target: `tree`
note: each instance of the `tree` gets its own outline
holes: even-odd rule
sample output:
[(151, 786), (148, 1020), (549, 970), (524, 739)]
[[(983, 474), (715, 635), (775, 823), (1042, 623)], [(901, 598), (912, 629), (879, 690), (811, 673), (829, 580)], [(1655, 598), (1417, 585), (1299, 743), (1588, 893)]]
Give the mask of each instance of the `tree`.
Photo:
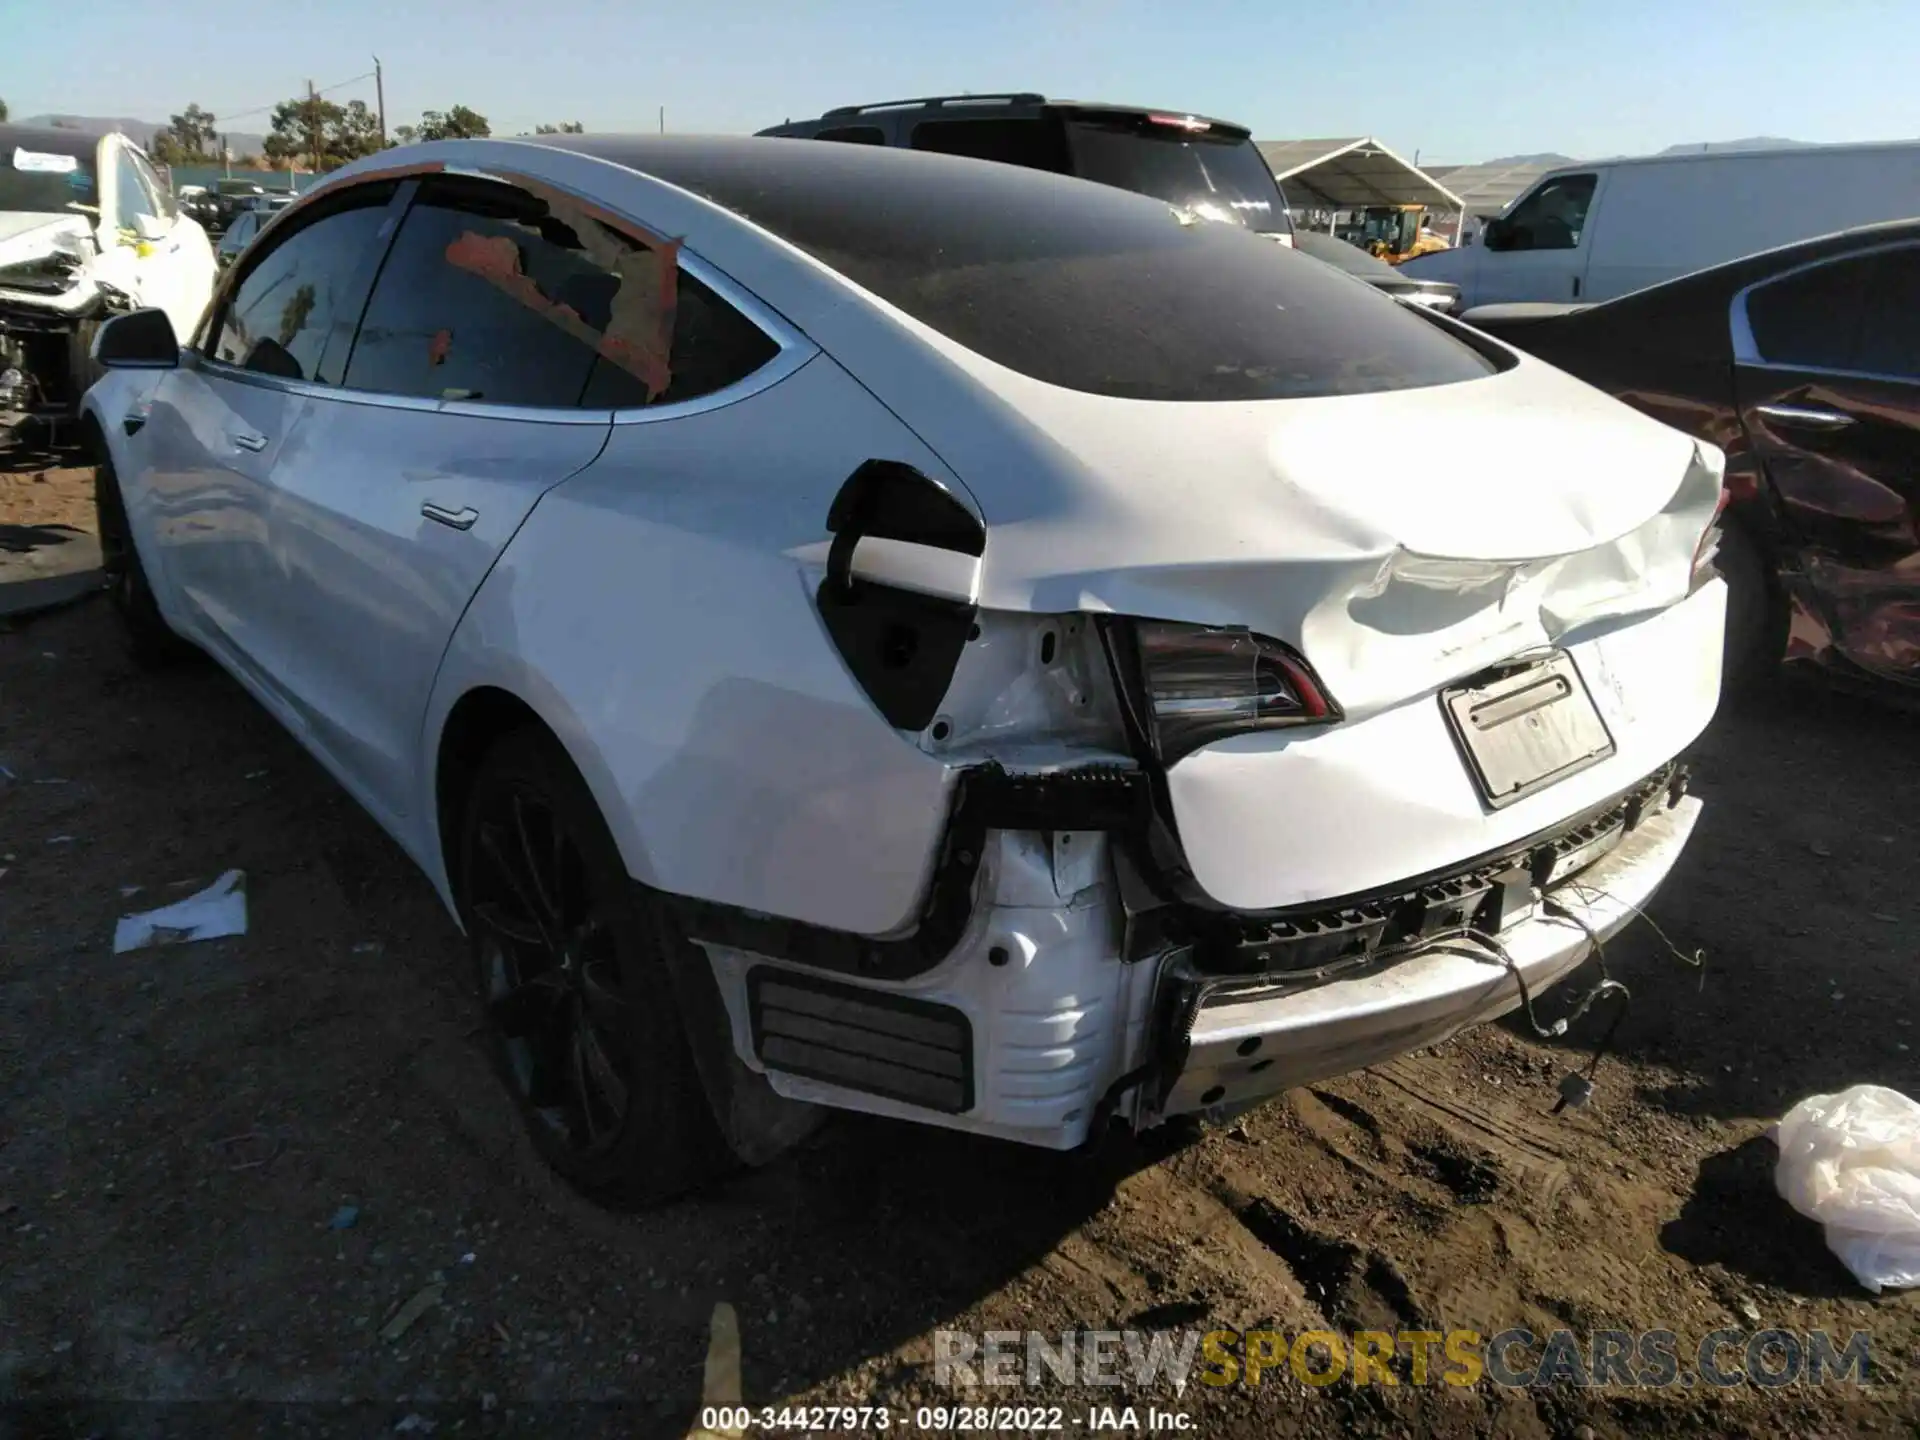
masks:
[(9, 112), (4, 99), (0, 99), (0, 123), (3, 123), (7, 120)]
[(584, 127), (579, 121), (572, 122), (564, 122), (558, 125), (540, 124), (536, 126), (534, 134), (584, 134)]
[(217, 152), (216, 118), (196, 104), (190, 104), (184, 112), (170, 116), (168, 126), (154, 134), (151, 152), (154, 159), (168, 165), (199, 163), (212, 158)]
[(464, 105), (456, 105), (447, 112), (425, 111), (418, 127), (401, 127), (401, 133), (411, 139), (426, 141), (448, 139), (489, 137), (491, 131), (487, 119)]
[(329, 136), (329, 149), (342, 163), (375, 153), (383, 147), (378, 116), (364, 101), (356, 99), (347, 103), (338, 124)]
[(380, 149), (378, 118), (363, 101), (355, 100), (343, 106), (316, 96), (287, 101), (276, 106), (262, 151), (268, 160), (283, 168), (303, 159), (314, 172), (327, 171)]

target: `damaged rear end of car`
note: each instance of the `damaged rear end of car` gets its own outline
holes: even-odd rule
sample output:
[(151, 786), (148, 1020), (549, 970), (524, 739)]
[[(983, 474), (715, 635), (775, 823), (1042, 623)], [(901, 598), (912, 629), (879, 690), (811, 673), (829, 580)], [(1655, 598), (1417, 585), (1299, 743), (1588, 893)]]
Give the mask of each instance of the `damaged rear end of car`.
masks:
[[(1123, 191), (1010, 167), (876, 147), (606, 138), (541, 163), (543, 181), (640, 213), (769, 343), (762, 366), (712, 402), (615, 410), (599, 457), (542, 496), (465, 611), (436, 679), (425, 735), (457, 735), (502, 692), (521, 699), (579, 766), (661, 947), (700, 1080), (735, 1156), (765, 1158), (791, 1130), (794, 1102), (882, 1114), (1060, 1150), (1185, 1114), (1217, 1114), (1424, 1046), (1537, 997), (1646, 905), (1687, 843), (1698, 813), (1680, 759), (1715, 710), (1724, 598), (1711, 561), (1723, 457), (1554, 370), (1247, 233)], [(449, 815), (451, 779), (418, 806)]]
[(1140, 1129), (1182, 1113), (1223, 1111), (1433, 1043), (1522, 1003), (1564, 977), (1651, 898), (1686, 843), (1698, 812), (1679, 757), (1714, 713), (1725, 598), (1710, 561), (1723, 457), (1445, 319), (1417, 314), (1249, 237), (1131, 198), (1060, 192), (1039, 176), (1010, 221), (929, 195), (883, 237), (851, 236), (833, 215), (757, 192), (758, 220), (863, 292), (873, 308), (794, 300), (788, 311), (952, 471), (876, 459), (849, 476), (828, 517), (829, 538), (792, 551), (839, 659), (902, 742), (942, 765), (948, 810), (914, 913), (885, 935), (852, 935), (692, 901), (681, 912), (719, 980), (738, 1056), (786, 1097), (926, 1120), (1056, 1148), (1080, 1146), (1116, 1119)]

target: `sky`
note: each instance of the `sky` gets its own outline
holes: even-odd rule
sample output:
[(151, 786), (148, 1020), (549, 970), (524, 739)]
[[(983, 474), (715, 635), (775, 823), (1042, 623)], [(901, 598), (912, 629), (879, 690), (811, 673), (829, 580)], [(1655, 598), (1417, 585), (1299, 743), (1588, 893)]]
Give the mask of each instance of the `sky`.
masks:
[(843, 104), (1010, 88), (1209, 114), (1249, 125), (1260, 139), (1370, 135), (1412, 159), (1451, 164), (1546, 150), (1586, 158), (1761, 135), (1830, 142), (1920, 135), (1912, 68), (1920, 47), (1920, 5), (1911, 0), (1454, 0), (1157, 0), (697, 0), (677, 7), (640, 0), (308, 0), (92, 0), (78, 7), (5, 0), (7, 44), (0, 51), (0, 94), (16, 119), (45, 112), (130, 116), (158, 122), (196, 102), (237, 131), (265, 132), (272, 103), (302, 93), (309, 78), (339, 100), (374, 99), (373, 54), (383, 62), (389, 128), (462, 103), (487, 116), (496, 135), (577, 119), (590, 131), (655, 129), (663, 105), (667, 130), (744, 133)]

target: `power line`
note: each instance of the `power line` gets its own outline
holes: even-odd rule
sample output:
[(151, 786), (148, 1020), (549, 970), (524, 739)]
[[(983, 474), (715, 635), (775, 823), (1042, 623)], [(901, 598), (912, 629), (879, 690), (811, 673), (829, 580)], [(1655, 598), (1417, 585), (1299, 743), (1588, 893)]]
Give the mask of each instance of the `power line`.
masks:
[[(232, 121), (270, 112), (286, 101), (282, 100), (251, 108), (232, 112), (217, 110), (213, 111), (216, 125), (223, 127)], [(323, 87), (312, 93), (320, 95), (375, 77), (375, 71), (369, 71)]]

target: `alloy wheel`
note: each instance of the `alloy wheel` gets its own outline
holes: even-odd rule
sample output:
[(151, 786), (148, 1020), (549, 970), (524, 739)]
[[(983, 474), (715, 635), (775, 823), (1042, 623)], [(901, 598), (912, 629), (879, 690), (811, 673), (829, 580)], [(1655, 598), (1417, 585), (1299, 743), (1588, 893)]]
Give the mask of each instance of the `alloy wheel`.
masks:
[(631, 1106), (631, 1015), (621, 976), (614, 928), (604, 910), (608, 897), (595, 895), (579, 844), (544, 797), (518, 786), (498, 792), (477, 820), (475, 870), (469, 889), (487, 1018), (505, 1058), (507, 1074), (525, 1108), (549, 1129), (551, 1140), (582, 1156), (600, 1153), (618, 1141)]

